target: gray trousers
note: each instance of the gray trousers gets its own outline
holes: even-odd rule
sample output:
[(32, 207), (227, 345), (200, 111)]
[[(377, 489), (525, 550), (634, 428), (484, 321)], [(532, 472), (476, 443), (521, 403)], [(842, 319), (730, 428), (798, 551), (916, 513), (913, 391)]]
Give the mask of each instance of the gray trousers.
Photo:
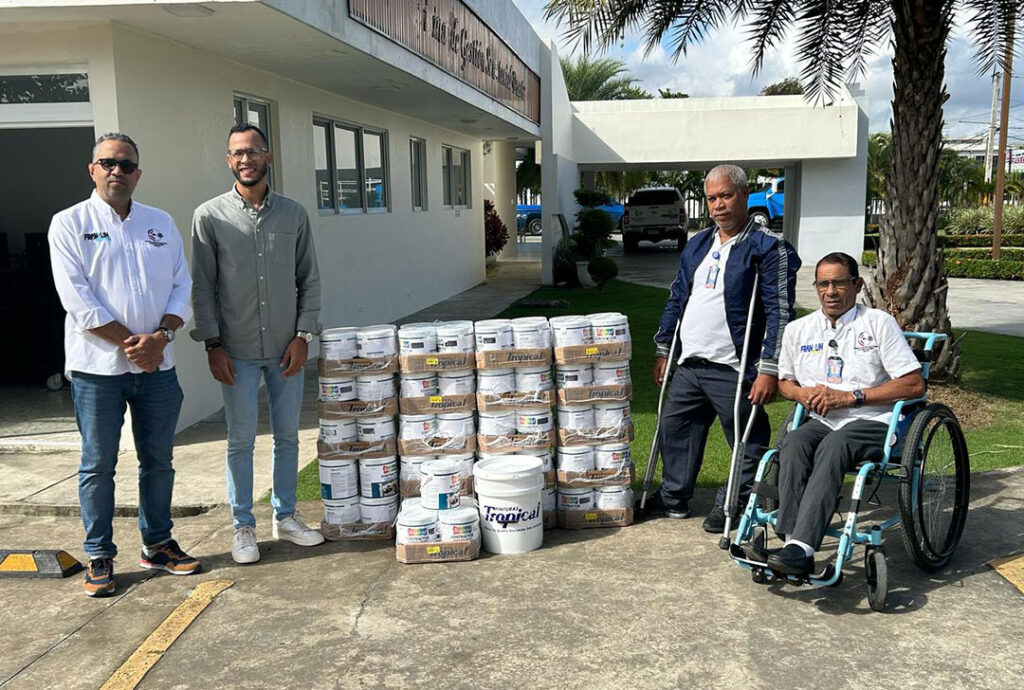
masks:
[(784, 437), (779, 454), (779, 484), (780, 500), (775, 532), (800, 541), (818, 550), (835, 511), (837, 498), (841, 489), (845, 473), (852, 470), (862, 461), (876, 461), (882, 459), (888, 426), (880, 422), (865, 420), (852, 421), (836, 431), (816, 419), (810, 419)]
[[(676, 369), (668, 388), (661, 421), (660, 441), (663, 463), (661, 495), (667, 508), (684, 510), (688, 508), (703, 459), (708, 433), (717, 415), (730, 447), (734, 444), (734, 406), (738, 373), (729, 366), (698, 360), (689, 359)], [(762, 407), (758, 409), (745, 454), (740, 463), (740, 509), (744, 505), (751, 488), (757, 465), (770, 439), (771, 433), (769, 420)], [(740, 408), (741, 434), (750, 415), (751, 405), (747, 397), (751, 382), (744, 382)], [(723, 485), (716, 496), (716, 505), (723, 506), (727, 489)]]

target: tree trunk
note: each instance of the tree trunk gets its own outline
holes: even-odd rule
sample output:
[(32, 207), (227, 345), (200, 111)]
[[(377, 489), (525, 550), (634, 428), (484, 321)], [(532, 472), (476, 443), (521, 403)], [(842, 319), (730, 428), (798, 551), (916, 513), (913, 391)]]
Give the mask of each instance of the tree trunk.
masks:
[(945, 332), (951, 337), (941, 348), (931, 371), (933, 376), (955, 381), (960, 375), (959, 347), (954, 345), (946, 301), (948, 287), (942, 253), (937, 247), (937, 219), (939, 207), (939, 165), (942, 146), (942, 107), (948, 96), (944, 84), (944, 65), (950, 21), (950, 0), (894, 0), (894, 86), (891, 161), (891, 172), (887, 185), (886, 212), (881, 221), (877, 268), (868, 282), (867, 299), (873, 305), (892, 313), (905, 330)]

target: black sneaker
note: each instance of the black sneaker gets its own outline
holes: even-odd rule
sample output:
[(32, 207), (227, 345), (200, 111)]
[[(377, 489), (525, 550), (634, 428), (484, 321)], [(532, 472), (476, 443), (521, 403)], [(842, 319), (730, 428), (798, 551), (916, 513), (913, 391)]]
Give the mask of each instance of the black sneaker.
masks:
[(646, 503), (645, 510), (649, 515), (663, 515), (672, 519), (685, 519), (690, 517), (690, 509), (686, 503), (682, 503), (676, 506), (670, 507), (665, 504), (664, 499), (660, 491), (658, 491), (649, 496)]
[(115, 591), (116, 585), (114, 577), (113, 558), (106, 557), (91, 559), (86, 568), (83, 586), (86, 594), (91, 597), (104, 597), (112, 595)]
[(721, 534), (725, 527), (726, 519), (723, 506), (715, 505), (711, 511), (706, 517), (701, 526), (707, 532)]

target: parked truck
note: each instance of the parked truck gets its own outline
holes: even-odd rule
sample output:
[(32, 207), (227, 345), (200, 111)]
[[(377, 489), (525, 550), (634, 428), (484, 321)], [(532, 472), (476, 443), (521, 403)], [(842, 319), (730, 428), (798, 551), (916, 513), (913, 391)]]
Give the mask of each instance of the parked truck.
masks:
[(757, 222), (766, 227), (780, 226), (784, 215), (784, 189), (785, 177), (779, 177), (768, 186), (761, 190), (751, 193), (748, 198), (748, 217), (754, 218)]

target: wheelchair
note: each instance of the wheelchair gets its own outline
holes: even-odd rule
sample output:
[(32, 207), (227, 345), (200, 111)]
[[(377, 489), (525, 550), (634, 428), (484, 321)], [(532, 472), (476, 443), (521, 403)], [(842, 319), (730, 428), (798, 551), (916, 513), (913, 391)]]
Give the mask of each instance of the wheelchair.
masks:
[[(902, 542), (913, 563), (924, 572), (937, 572), (949, 562), (960, 541), (968, 513), (970, 474), (968, 450), (959, 421), (947, 406), (928, 402), (926, 397), (894, 403), (883, 456), (879, 462), (864, 461), (850, 473), (855, 476), (848, 510), (841, 529), (830, 527), (826, 535), (839, 539), (834, 561), (812, 575), (798, 576), (772, 572), (766, 563), (751, 559), (742, 547), (760, 527), (762, 544), (767, 549), (768, 528), (775, 524), (779, 497), (777, 485), (779, 448), (785, 434), (799, 426), (806, 414), (801, 405), (795, 405), (774, 446), (761, 457), (750, 498), (740, 518), (733, 542), (727, 545), (731, 559), (738, 565), (750, 570), (753, 582), (763, 584), (774, 582), (822, 587), (837, 586), (843, 581), (843, 566), (853, 559), (855, 546), (864, 546), (864, 566), (869, 606), (877, 612), (885, 609), (889, 580), (883, 534), (902, 525)], [(861, 526), (857, 517), (862, 503), (874, 504), (879, 489), (884, 482), (897, 484), (898, 514), (876, 524)], [(904, 336), (913, 341), (923, 341), (923, 348), (916, 351), (926, 384), (935, 344), (946, 339), (945, 333), (904, 332)]]

